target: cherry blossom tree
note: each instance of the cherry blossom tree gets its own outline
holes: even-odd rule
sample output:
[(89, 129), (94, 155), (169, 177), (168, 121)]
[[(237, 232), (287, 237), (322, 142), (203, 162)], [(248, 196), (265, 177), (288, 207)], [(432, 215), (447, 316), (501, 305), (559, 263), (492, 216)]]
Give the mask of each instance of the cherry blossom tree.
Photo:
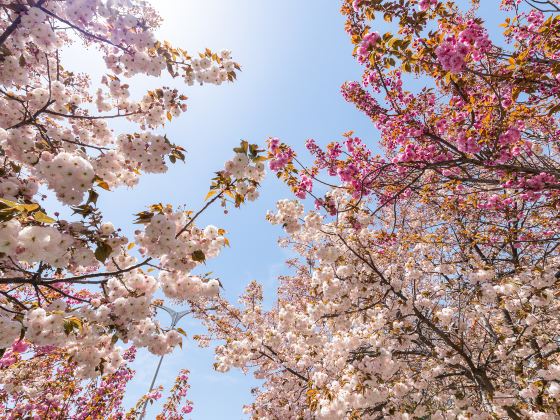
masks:
[[(123, 354), (124, 363), (113, 373), (85, 380), (76, 375), (76, 363), (69, 359), (62, 349), (53, 348), (33, 352), (33, 357), (25, 361), (26, 353), (31, 347), (20, 341), (13, 345), (1, 360), (5, 364), (3, 373), (9, 380), (5, 382), (5, 387), (0, 393), (0, 412), (3, 418), (10, 419), (28, 418), (30, 414), (39, 419), (55, 419), (62, 418), (102, 420), (109, 419), (136, 419), (140, 417), (145, 403), (152, 403), (162, 397), (162, 387), (141, 397), (136, 405), (125, 413), (122, 403), (128, 382), (132, 379), (135, 373), (127, 364), (135, 360), (136, 347), (129, 347)], [(157, 419), (179, 419), (192, 411), (192, 402), (185, 399), (189, 387), (187, 370), (181, 370)]]
[[(213, 203), (233, 202), (235, 206), (258, 197), (257, 188), (264, 174), (262, 151), (244, 141), (224, 168), (216, 173), (205, 205), (197, 212), (155, 203), (135, 216), (140, 225), (133, 242), (109, 221), (105, 220), (96, 199), (120, 186), (134, 187), (142, 173), (165, 173), (169, 162), (184, 161), (184, 149), (160, 133), (163, 126), (186, 111), (186, 97), (175, 88), (157, 87), (136, 98), (130, 93), (133, 75), (181, 78), (186, 85), (231, 83), (240, 69), (228, 50), (217, 53), (207, 50), (195, 55), (154, 37), (161, 20), (149, 3), (139, 0), (9, 0), (0, 4), (0, 286), (1, 411), (6, 418), (57, 418), (61, 415), (79, 418), (107, 418), (121, 411), (122, 391), (130, 376), (121, 348), (124, 342), (162, 356), (181, 344), (181, 331), (163, 328), (155, 318), (156, 294), (160, 290), (167, 299), (204, 307), (208, 299), (219, 294), (219, 279), (191, 275), (191, 271), (228, 245), (224, 230), (214, 226), (198, 227), (195, 220)], [(105, 75), (97, 81), (66, 66), (62, 58), (64, 49), (74, 44), (99, 53), (105, 64)], [(165, 406), (165, 418), (177, 418), (187, 384), (186, 373), (178, 379), (172, 400)], [(116, 133), (111, 125), (114, 120), (125, 120), (139, 131)], [(46, 198), (58, 202), (61, 212), (48, 214), (43, 205)]]
[[(298, 255), (289, 262), (294, 274), (281, 277), (277, 304), (270, 310), (263, 309), (261, 285), (253, 281), (240, 300), (241, 307), (222, 301), (217, 311), (197, 310), (211, 332), (200, 340), (224, 339), (216, 351), (216, 370), (252, 369), (264, 385), (254, 390), (255, 400), (245, 408), (254, 418), (351, 419), (473, 418), (552, 419), (560, 415), (560, 326), (559, 322), (560, 258), (558, 252), (560, 167), (558, 142), (560, 101), (560, 1), (506, 0), (495, 2), (503, 18), (503, 39), (489, 37), (486, 24), (477, 14), (478, 0), (470, 4), (433, 0), (345, 0), (342, 9), (357, 61), (364, 67), (362, 80), (343, 84), (342, 95), (370, 118), (380, 134), (380, 148), (349, 133), (324, 148), (311, 139), (305, 144), (315, 160), (306, 166), (291, 147), (274, 138), (269, 140), (270, 168), (292, 188), (296, 199), (278, 201), (277, 210), (266, 216), (271, 223), (281, 225), (288, 236), (280, 242)], [(312, 197), (316, 209), (306, 211), (305, 197)]]
[[(0, 395), (0, 412), (3, 418), (10, 419), (27, 418), (31, 415), (43, 419), (69, 418), (84, 419), (103, 419), (124, 417), (122, 402), (126, 385), (134, 373), (126, 364), (134, 359), (136, 348), (132, 347), (122, 354), (125, 362), (114, 372), (99, 378), (85, 380), (76, 376), (76, 364), (68, 359), (62, 350), (54, 348), (43, 351), (34, 351), (31, 358), (25, 361), (26, 350), (31, 350), (30, 346), (19, 342), (2, 357), (5, 364), (2, 374), (7, 379)], [(9, 357), (15, 360), (5, 360)]]

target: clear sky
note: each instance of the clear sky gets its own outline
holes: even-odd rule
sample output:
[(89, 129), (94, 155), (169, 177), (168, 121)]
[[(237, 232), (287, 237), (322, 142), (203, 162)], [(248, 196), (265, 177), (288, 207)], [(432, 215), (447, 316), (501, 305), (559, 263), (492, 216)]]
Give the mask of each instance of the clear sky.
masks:
[[(167, 174), (143, 176), (138, 187), (101, 195), (99, 203), (107, 218), (133, 237), (132, 215), (151, 203), (185, 204), (193, 210), (202, 206), (213, 172), (222, 168), (241, 138), (262, 145), (269, 136), (276, 136), (300, 149), (307, 138), (313, 138), (323, 144), (341, 137), (342, 133), (350, 129), (373, 146), (378, 136), (368, 119), (344, 101), (339, 90), (343, 81), (360, 79), (360, 68), (351, 56), (352, 47), (343, 27), (344, 21), (339, 12), (340, 2), (335, 0), (203, 0), (151, 0), (164, 19), (159, 36), (193, 53), (208, 47), (214, 50), (229, 49), (243, 68), (236, 83), (219, 86), (187, 87), (176, 81), (136, 78), (131, 84), (136, 95), (159, 85), (172, 85), (182, 90), (189, 98), (189, 111), (163, 130), (173, 142), (183, 145), (188, 150), (187, 163), (174, 165)], [(284, 262), (289, 254), (275, 245), (281, 230), (268, 224), (264, 217), (267, 209), (274, 209), (275, 201), (290, 195), (274, 176), (269, 176), (262, 186), (260, 199), (224, 216), (218, 206), (205, 214), (199, 224), (213, 224), (227, 229), (231, 247), (216, 259), (209, 261), (204, 271), (211, 271), (222, 280), (227, 297), (234, 301), (251, 279), (264, 283), (267, 305), (273, 305), (277, 276), (284, 272)], [(191, 390), (188, 398), (194, 401), (193, 420), (243, 419), (242, 406), (251, 401), (250, 389), (258, 383), (253, 378), (238, 371), (221, 374), (212, 370), (213, 356), (211, 349), (199, 349), (189, 338), (184, 346), (165, 358), (157, 384), (170, 388), (178, 369), (185, 367), (191, 371)], [(146, 391), (157, 363), (157, 357), (141, 350), (134, 365), (138, 375), (129, 386), (125, 403), (129, 406)], [(94, 82), (98, 82), (102, 67), (95, 51), (72, 49), (67, 54), (68, 67), (92, 73)], [(191, 336), (200, 331), (200, 325), (185, 317), (180, 325)], [(149, 410), (147, 418), (153, 418), (156, 410)], [(131, 127), (115, 126), (116, 130)]]
[[(302, 144), (308, 138), (312, 137), (323, 143), (339, 138), (341, 134), (351, 128), (366, 136), (374, 133), (367, 120), (340, 96), (339, 89), (344, 80), (359, 78), (360, 69), (351, 56), (351, 45), (344, 31), (338, 1), (312, 0), (265, 1), (261, 0), (221, 0), (189, 1), (160, 0), (152, 2), (165, 18), (159, 36), (192, 52), (208, 47), (214, 50), (229, 49), (243, 68), (236, 83), (223, 86), (183, 87), (189, 99), (189, 111), (166, 128), (167, 136), (186, 147), (188, 152), (186, 165), (175, 165), (167, 174), (144, 178), (138, 188), (113, 194), (122, 198), (107, 215), (122, 226), (129, 226), (130, 215), (148, 202), (186, 203), (189, 208), (198, 209), (207, 191), (212, 173), (221, 168), (241, 139), (263, 144), (268, 136), (276, 136), (293, 144)], [(224, 216), (218, 207), (204, 216), (203, 222), (217, 225), (227, 230), (232, 247), (207, 264), (207, 269), (221, 278), (227, 298), (236, 299), (250, 280), (255, 279), (264, 284), (268, 305), (273, 303), (277, 276), (282, 272), (287, 253), (275, 245), (281, 230), (268, 224), (264, 217), (267, 209), (274, 209), (276, 200), (290, 195), (274, 176), (269, 176), (262, 187), (260, 200)], [(190, 399), (194, 401), (193, 419), (242, 419), (242, 405), (251, 402), (250, 389), (258, 383), (250, 376), (234, 370), (222, 375), (212, 369), (213, 355), (211, 349), (199, 349), (190, 339), (185, 347), (164, 360), (159, 382), (168, 389), (176, 371), (183, 366), (191, 370), (191, 386)], [(146, 390), (158, 358), (142, 352), (135, 365), (138, 375), (129, 388), (127, 403), (131, 403)], [(192, 336), (199, 327), (186, 317), (181, 326)]]

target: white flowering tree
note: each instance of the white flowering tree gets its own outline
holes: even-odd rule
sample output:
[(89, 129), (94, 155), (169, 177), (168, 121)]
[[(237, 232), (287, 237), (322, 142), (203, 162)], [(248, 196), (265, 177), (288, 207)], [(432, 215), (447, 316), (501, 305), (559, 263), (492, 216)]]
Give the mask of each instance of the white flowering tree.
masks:
[[(123, 361), (118, 344), (121, 340), (159, 355), (170, 352), (182, 341), (178, 331), (163, 329), (154, 318), (154, 294), (161, 288), (166, 297), (205, 306), (205, 299), (219, 294), (219, 280), (190, 275), (192, 268), (217, 255), (227, 243), (224, 231), (213, 226), (198, 228), (194, 220), (212, 203), (231, 199), (237, 206), (258, 196), (256, 189), (265, 171), (257, 147), (243, 142), (234, 157), (215, 177), (204, 209), (197, 212), (179, 211), (164, 205), (153, 205), (138, 214), (136, 222), (145, 225), (131, 242), (106, 219), (96, 204), (97, 198), (119, 186), (134, 187), (142, 173), (164, 173), (169, 161), (184, 160), (184, 149), (152, 131), (186, 111), (186, 98), (176, 89), (162, 87), (146, 92), (142, 98), (132, 98), (127, 80), (138, 73), (159, 78), (165, 74), (184, 79), (185, 84), (219, 84), (234, 80), (239, 69), (227, 50), (217, 54), (208, 50), (193, 56), (153, 37), (161, 19), (150, 5), (140, 0), (45, 0), (29, 1), (9, 0), (0, 5), (0, 338), (3, 397), (40, 390), (41, 381), (23, 381), (18, 366), (21, 351), (37, 351), (43, 355), (55, 350), (72, 360), (78, 379), (116, 372)], [(105, 74), (97, 84), (85, 74), (74, 73), (61, 60), (61, 50), (76, 42), (99, 52), (106, 64)], [(62, 207), (71, 207), (74, 215), (69, 221), (42, 208), (43, 199), (54, 195)], [(111, 122), (121, 118), (138, 125), (138, 131), (115, 134)]]
[[(388, 0), (347, 0), (341, 2), (355, 57), (365, 70), (360, 80), (343, 84), (342, 94), (371, 120), (380, 135), (376, 146), (347, 131), (340, 140), (322, 147), (311, 139), (305, 142), (314, 162), (305, 166), (292, 148), (274, 138), (269, 141), (270, 167), (292, 190), (297, 199), (280, 201), (268, 221), (282, 226), (288, 236), (280, 242), (294, 250), (291, 275), (280, 278), (277, 303), (268, 310), (263, 303), (261, 286), (253, 281), (241, 299), (242, 308), (224, 302), (217, 312), (199, 311), (213, 336), (224, 340), (216, 349), (216, 370), (249, 369), (262, 381), (246, 411), (255, 419), (436, 419), (560, 419), (560, 215), (560, 102), (560, 0), (497, 0), (492, 2), (502, 19), (503, 40), (490, 37), (495, 24), (479, 19), (478, 5), (490, 1)], [(302, 199), (312, 196), (316, 210), (306, 211)], [(392, 21), (395, 31), (376, 33), (386, 27), (380, 20)]]

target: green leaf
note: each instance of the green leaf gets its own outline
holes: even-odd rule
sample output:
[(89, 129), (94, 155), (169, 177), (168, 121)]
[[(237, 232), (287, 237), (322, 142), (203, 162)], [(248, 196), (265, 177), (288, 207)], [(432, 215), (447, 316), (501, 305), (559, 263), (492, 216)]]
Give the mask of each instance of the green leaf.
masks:
[(154, 215), (154, 212), (144, 211), (136, 214), (134, 215), (138, 218), (132, 223), (139, 224), (145, 224), (149, 223)]
[(203, 251), (201, 250), (196, 250), (198, 251), (194, 251), (191, 255), (191, 259), (192, 257), (193, 261), (200, 262), (204, 262), (205, 260), (205, 255)]
[(242, 140), (239, 147), (232, 149), (237, 153), (246, 153), (248, 149), (249, 145), (248, 141)]
[(105, 262), (105, 261), (111, 253), (112, 249), (108, 244), (104, 243), (100, 243), (94, 253), (95, 256), (97, 260), (101, 262)]
[(82, 330), (82, 322), (79, 318), (75, 317), (72, 317), (64, 321), (64, 330), (67, 336), (75, 330)]
[(205, 201), (212, 197), (213, 196), (217, 193), (217, 190), (210, 190), (205, 197)]
[(91, 203), (96, 204), (99, 196), (99, 194), (92, 189), (93, 190), (89, 190), (87, 204)]
[(176, 163), (177, 160), (181, 160), (181, 161), (185, 162), (185, 155), (181, 149), (180, 147), (175, 147), (177, 148), (173, 149), (169, 156), (169, 158), (172, 163)]
[(74, 212), (74, 214), (79, 214), (85, 217), (92, 213), (93, 212), (93, 208), (88, 204), (84, 204), (86, 205), (75, 206), (71, 207)]
[(97, 184), (99, 187), (108, 191), (110, 191), (110, 189), (108, 183), (102, 180), (99, 180)]
[(51, 224), (57, 221), (56, 220), (50, 217), (41, 211), (36, 211), (38, 212), (33, 213), (33, 218), (40, 223)]
[(16, 202), (9, 200), (1, 198), (0, 197), (0, 202), (1, 202), (7, 205), (8, 207), (20, 210), (20, 211), (23, 210), (23, 206), (22, 206)]
[(38, 204), (34, 203), (30, 204), (23, 204), (23, 208), (27, 211), (30, 212), (39, 208), (41, 207)]

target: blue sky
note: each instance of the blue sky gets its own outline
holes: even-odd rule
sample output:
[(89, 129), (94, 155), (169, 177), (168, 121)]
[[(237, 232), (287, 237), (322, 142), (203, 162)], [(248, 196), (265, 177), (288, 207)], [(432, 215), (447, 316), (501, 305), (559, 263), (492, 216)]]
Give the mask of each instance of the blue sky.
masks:
[[(159, 36), (190, 51), (196, 51), (208, 47), (215, 50), (229, 48), (243, 69), (236, 83), (224, 86), (184, 87), (189, 100), (189, 111), (167, 127), (166, 131), (171, 139), (184, 145), (188, 151), (186, 165), (176, 165), (167, 174), (145, 178), (137, 189), (122, 192), (122, 204), (116, 206), (110, 217), (122, 226), (129, 226), (129, 215), (149, 201), (161, 201), (175, 204), (186, 203), (189, 208), (199, 208), (207, 191), (213, 171), (220, 169), (241, 139), (262, 144), (270, 136), (276, 136), (292, 144), (302, 144), (308, 138), (312, 137), (323, 143), (336, 139), (351, 127), (366, 137), (374, 134), (366, 119), (341, 97), (338, 89), (345, 80), (359, 78), (360, 70), (351, 55), (351, 45), (343, 29), (343, 20), (339, 12), (339, 2), (319, 0), (291, 0), (279, 2), (256, 0), (235, 0), (176, 1), (166, 0), (154, 2), (165, 20)], [(215, 224), (227, 230), (231, 245), (220, 257), (208, 263), (207, 270), (215, 273), (223, 281), (226, 297), (235, 300), (250, 280), (255, 279), (264, 284), (268, 305), (273, 303), (277, 276), (283, 272), (283, 264), (289, 254), (275, 245), (281, 230), (268, 224), (264, 217), (267, 210), (274, 209), (276, 200), (289, 196), (288, 192), (273, 175), (263, 183), (260, 200), (224, 216), (218, 207), (207, 213), (201, 222)], [(191, 372), (191, 398), (195, 404), (192, 419), (242, 419), (242, 405), (251, 402), (250, 389), (258, 384), (251, 376), (233, 370), (223, 375), (212, 370), (213, 356), (211, 349), (199, 349), (190, 339), (184, 350), (175, 352), (164, 361), (160, 382), (168, 389), (178, 367), (187, 367)], [(138, 376), (128, 389), (129, 403), (145, 390), (156, 364), (156, 357), (141, 353), (137, 364)], [(190, 336), (200, 329), (195, 322), (186, 318), (181, 324)]]
[[(153, 0), (164, 20), (158, 36), (193, 53), (208, 47), (214, 50), (229, 49), (243, 68), (236, 83), (219, 86), (189, 87), (168, 79), (134, 78), (131, 84), (136, 95), (159, 85), (172, 85), (182, 90), (189, 98), (189, 111), (163, 129), (173, 142), (183, 145), (188, 151), (186, 164), (173, 165), (166, 174), (144, 176), (137, 188), (102, 194), (99, 203), (107, 218), (132, 238), (132, 215), (151, 203), (185, 204), (193, 210), (202, 206), (213, 172), (221, 168), (241, 139), (263, 144), (270, 135), (278, 137), (300, 149), (307, 138), (313, 138), (323, 144), (339, 138), (349, 128), (373, 147), (378, 136), (368, 119), (343, 100), (339, 90), (345, 80), (359, 80), (360, 68), (351, 55), (352, 46), (343, 28), (344, 21), (339, 12), (340, 2), (320, 0), (203, 0)], [(269, 176), (263, 184), (259, 201), (224, 215), (218, 206), (201, 217), (200, 224), (214, 224), (227, 230), (231, 246), (216, 259), (208, 262), (206, 269), (221, 279), (228, 299), (235, 300), (250, 280), (255, 279), (264, 284), (267, 305), (273, 305), (277, 276), (284, 272), (284, 262), (289, 254), (275, 244), (282, 230), (265, 222), (265, 211), (274, 209), (275, 201), (290, 194), (274, 176)], [(189, 397), (196, 404), (191, 418), (209, 420), (243, 418), (242, 406), (251, 401), (250, 389), (258, 384), (253, 378), (238, 371), (223, 374), (212, 371), (213, 355), (211, 349), (200, 349), (190, 340), (164, 360), (158, 383), (169, 389), (178, 369), (185, 367), (191, 371), (191, 389)], [(138, 375), (129, 386), (125, 403), (130, 406), (146, 391), (158, 359), (141, 350), (134, 365)], [(73, 49), (67, 52), (67, 67), (92, 73), (96, 84), (104, 68), (96, 52)], [(185, 317), (179, 325), (191, 336), (200, 331), (200, 325)], [(153, 418), (156, 411), (150, 409), (147, 418)], [(123, 124), (114, 129), (131, 129)]]

